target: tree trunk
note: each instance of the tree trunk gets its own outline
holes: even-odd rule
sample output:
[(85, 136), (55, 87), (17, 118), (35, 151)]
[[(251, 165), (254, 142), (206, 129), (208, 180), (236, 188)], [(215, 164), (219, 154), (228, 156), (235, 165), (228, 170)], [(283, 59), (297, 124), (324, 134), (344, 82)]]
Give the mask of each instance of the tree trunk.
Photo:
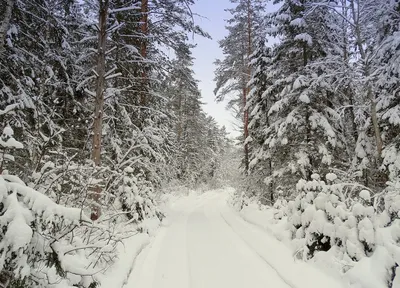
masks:
[(181, 92), (181, 82), (179, 82), (179, 86), (178, 93), (177, 98), (178, 96), (178, 116), (177, 131), (177, 135), (178, 143), (180, 143), (182, 134), (182, 129), (183, 131), (182, 125), (183, 121), (182, 104), (182, 100), (183, 96)]
[(357, 143), (358, 139), (358, 132), (357, 125), (355, 119), (354, 104), (354, 98), (352, 92), (349, 87), (345, 90), (345, 93), (347, 97), (348, 97), (350, 106), (349, 109), (348, 109), (351, 122), (351, 129), (352, 129), (351, 133), (354, 139), (354, 143)]
[[(92, 149), (92, 159), (96, 166), (101, 166), (101, 148), (102, 126), (103, 115), (104, 97), (105, 75), (105, 58), (107, 34), (107, 24), (108, 6), (109, 4), (108, 0), (99, 0), (99, 21), (98, 44), (97, 67), (96, 71), (97, 75), (96, 88), (96, 98), (94, 116), (93, 138)], [(97, 205), (92, 207), (92, 212), (91, 216), (92, 220), (97, 220), (100, 215), (100, 209)], [(101, 186), (95, 186), (93, 199), (98, 203), (99, 201), (101, 190)]]
[(0, 53), (4, 50), (4, 46), (6, 35), (11, 19), (13, 6), (14, 6), (14, 0), (7, 0), (5, 4), (1, 4), (6, 6), (1, 9), (2, 11), (3, 9), (0, 19), (2, 19), (0, 27)]
[[(142, 32), (141, 50), (140, 48), (142, 58), (145, 59), (147, 58), (147, 39), (146, 39), (148, 31), (148, 0), (142, 0), (141, 3), (141, 34)], [(146, 106), (147, 102), (147, 94), (146, 96), (147, 90), (147, 79), (146, 64), (142, 73), (142, 77), (143, 85), (141, 93), (141, 104), (142, 106)]]
[[(305, 115), (306, 121), (306, 137), (307, 149), (312, 149), (310, 148), (314, 146), (314, 144), (312, 140), (312, 131), (310, 119), (311, 114), (310, 112), (310, 108), (307, 104), (306, 109), (306, 117)], [(305, 170), (306, 175), (305, 176), (307, 181), (311, 181), (312, 179), (311, 177), (313, 173), (312, 169), (314, 161), (314, 160), (311, 154), (309, 157), (309, 167), (306, 167)], [(307, 44), (303, 43), (303, 67), (306, 67), (308, 64), (308, 57)]]
[[(349, 82), (349, 85), (345, 88), (344, 93), (346, 97), (347, 97), (349, 101), (350, 107), (346, 110), (351, 121), (351, 129), (350, 133), (353, 137), (354, 141), (354, 146), (358, 139), (358, 131), (357, 126), (355, 121), (354, 102), (353, 92)], [(348, 24), (346, 20), (348, 16), (348, 8), (346, 5), (347, 0), (341, 0), (342, 8), (342, 14), (345, 18), (342, 23), (343, 37), (344, 46), (343, 48), (344, 62), (346, 67), (349, 67), (349, 47), (348, 41), (349, 37), (347, 33), (348, 29)]]
[[(247, 103), (247, 91), (248, 91), (247, 87), (244, 87), (243, 90), (243, 97), (244, 115), (244, 120), (243, 118), (244, 126), (244, 141), (246, 141), (247, 137), (249, 136), (248, 127), (248, 109), (245, 108)], [(246, 173), (248, 173), (249, 167), (249, 153), (248, 144), (245, 142), (244, 148), (245, 158), (245, 165)]]
[(270, 197), (271, 205), (275, 204), (274, 203), (274, 182), (272, 180), (273, 170), (272, 161), (271, 159), (267, 159), (267, 163), (269, 170), (268, 172), (271, 179), (269, 186), (270, 193)]
[[(363, 46), (363, 40), (361, 36), (359, 17), (360, 12), (358, 4), (355, 8), (354, 0), (350, 0), (350, 6), (354, 23), (354, 29), (356, 41), (356, 44), (360, 52), (361, 58), (364, 63), (364, 75), (367, 79), (370, 75), (369, 66), (366, 53)], [(377, 149), (378, 159), (380, 159), (382, 151), (383, 145), (381, 134), (379, 127), (378, 119), (377, 115), (375, 97), (369, 80), (367, 80), (366, 87), (367, 93), (367, 97), (370, 101), (371, 116), (375, 137)]]
[[(251, 75), (251, 69), (249, 61), (252, 51), (252, 25), (251, 12), (252, 14), (251, 7), (251, 0), (247, 0), (247, 14), (248, 12), (247, 19), (248, 24), (247, 31), (247, 59), (246, 63), (247, 69), (246, 73), (247, 75), (247, 83), (244, 83), (243, 93), (244, 125), (244, 140), (245, 142), (249, 135), (248, 127), (249, 121), (248, 109), (246, 108), (247, 102), (247, 97), (249, 92), (249, 88), (246, 84), (250, 81)], [(248, 173), (249, 167), (249, 150), (248, 143), (245, 143), (244, 149), (245, 155), (245, 163), (246, 173)]]

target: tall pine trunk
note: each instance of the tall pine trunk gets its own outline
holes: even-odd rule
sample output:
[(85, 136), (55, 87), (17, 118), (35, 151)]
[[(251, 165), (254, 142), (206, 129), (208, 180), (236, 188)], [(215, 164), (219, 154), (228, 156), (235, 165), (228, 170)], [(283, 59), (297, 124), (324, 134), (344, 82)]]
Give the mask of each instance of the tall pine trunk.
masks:
[(1, 4), (3, 7), (1, 8), (2, 12), (0, 15), (1, 22), (0, 29), (0, 54), (4, 49), (4, 47), (5, 39), (9, 25), (10, 21), (11, 21), (12, 11), (14, 4), (14, 0), (6, 0), (5, 3)]
[[(148, 22), (148, 0), (142, 0), (141, 3), (141, 23), (140, 27), (142, 36), (141, 47), (140, 46), (141, 55), (144, 61), (147, 57), (147, 44)], [(147, 90), (148, 79), (147, 75), (146, 66), (145, 64), (142, 73), (142, 79), (143, 83), (140, 100), (142, 106), (145, 107), (147, 103), (147, 94), (146, 96)]]
[(247, 97), (249, 92), (249, 88), (247, 84), (250, 81), (251, 73), (251, 69), (249, 61), (250, 57), (252, 53), (252, 31), (251, 4), (251, 0), (247, 0), (247, 37), (247, 59), (246, 63), (247, 69), (246, 73), (247, 75), (247, 83), (246, 82), (243, 89), (244, 125), (244, 139), (245, 143), (244, 147), (245, 157), (245, 165), (246, 173), (248, 173), (249, 167), (249, 149), (248, 144), (246, 141), (249, 135), (248, 125), (249, 121), (248, 109), (246, 108), (247, 102)]
[[(96, 86), (96, 95), (94, 115), (93, 137), (92, 148), (92, 159), (96, 166), (101, 166), (101, 146), (103, 114), (104, 102), (105, 74), (105, 58), (107, 34), (107, 20), (109, 0), (99, 0), (99, 24), (98, 41), (97, 62), (96, 75), (97, 73)], [(97, 220), (100, 215), (99, 203), (95, 203), (92, 208), (92, 212), (91, 216), (92, 220)], [(101, 191), (101, 186), (95, 186), (93, 198), (95, 202), (99, 202)]]

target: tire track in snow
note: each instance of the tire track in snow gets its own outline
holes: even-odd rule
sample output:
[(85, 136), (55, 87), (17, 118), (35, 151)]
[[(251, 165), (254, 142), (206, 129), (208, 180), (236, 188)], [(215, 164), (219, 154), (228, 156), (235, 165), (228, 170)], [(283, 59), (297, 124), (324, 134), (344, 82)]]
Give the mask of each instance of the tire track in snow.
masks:
[(225, 217), (223, 216), (222, 212), (218, 212), (220, 216), (233, 233), (237, 235), (238, 239), (239, 237), (243, 243), (257, 256), (269, 267), (273, 269), (279, 277), (285, 284), (291, 288), (297, 288), (295, 284), (284, 276), (283, 275), (279, 270), (275, 267), (261, 254), (241, 235), (235, 231), (235, 230)]
[(194, 284), (193, 277), (191, 267), (191, 257), (189, 251), (190, 251), (189, 247), (188, 234), (189, 234), (188, 223), (191, 212), (186, 218), (185, 221), (185, 243), (186, 253), (186, 257), (187, 265), (186, 263), (188, 278), (188, 288), (194, 287), (193, 286), (193, 282)]

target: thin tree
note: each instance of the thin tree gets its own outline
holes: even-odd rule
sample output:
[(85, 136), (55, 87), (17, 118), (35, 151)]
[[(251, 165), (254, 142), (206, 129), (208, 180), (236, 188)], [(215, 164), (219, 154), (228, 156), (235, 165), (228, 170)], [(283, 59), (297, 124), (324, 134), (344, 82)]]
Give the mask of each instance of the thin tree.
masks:
[[(109, 4), (109, 0), (99, 0), (99, 20), (98, 43), (97, 57), (96, 80), (96, 94), (94, 116), (93, 131), (92, 154), (92, 159), (96, 167), (97, 166), (101, 166), (101, 144), (103, 115), (104, 101), (105, 73), (105, 59), (107, 36), (107, 20)], [(100, 214), (100, 210), (96, 203), (93, 207), (91, 216), (92, 220), (97, 220)], [(101, 191), (101, 186), (96, 186), (94, 190), (95, 195), (92, 198), (98, 203)]]
[(224, 100), (226, 95), (236, 95), (229, 102), (229, 106), (241, 112), (237, 116), (241, 118), (243, 123), (244, 168), (247, 174), (249, 167), (249, 147), (247, 142), (249, 134), (248, 128), (249, 118), (247, 106), (247, 99), (249, 91), (248, 84), (251, 77), (251, 69), (249, 60), (253, 49), (253, 39), (255, 35), (262, 32), (257, 27), (262, 21), (262, 13), (265, 4), (261, 1), (257, 0), (231, 0), (231, 2), (237, 4), (235, 8), (227, 10), (232, 14), (232, 18), (228, 20), (226, 28), (229, 32), (228, 36), (223, 39), (219, 43), (225, 55), (225, 59), (216, 61), (217, 69), (215, 73), (216, 88), (214, 92), (217, 96), (218, 101)]
[[(147, 45), (148, 23), (148, 0), (142, 0), (141, 3), (141, 24), (140, 26), (142, 37), (141, 45), (140, 49), (141, 55), (144, 61), (147, 57)], [(144, 67), (142, 72), (143, 90), (142, 92), (141, 90), (141, 101), (140, 101), (142, 106), (146, 106), (146, 92), (145, 88), (147, 85), (147, 80), (148, 82), (146, 68)]]
[(14, 5), (14, 0), (7, 0), (5, 4), (5, 7), (3, 3), (2, 6), (0, 10), (2, 13), (0, 14), (2, 19), (0, 25), (0, 51), (1, 53), (4, 48), (4, 44), (6, 35), (8, 29), (12, 14), (12, 9)]

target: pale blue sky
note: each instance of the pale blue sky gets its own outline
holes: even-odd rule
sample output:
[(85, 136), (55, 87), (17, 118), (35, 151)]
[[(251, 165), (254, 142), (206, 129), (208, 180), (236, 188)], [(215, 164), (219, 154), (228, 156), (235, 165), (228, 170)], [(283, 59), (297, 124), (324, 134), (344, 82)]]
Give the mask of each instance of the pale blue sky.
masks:
[(215, 87), (213, 80), (215, 67), (212, 63), (218, 58), (222, 58), (223, 55), (217, 41), (223, 38), (228, 33), (225, 29), (225, 23), (224, 19), (228, 19), (230, 17), (229, 13), (223, 10), (232, 6), (229, 0), (199, 0), (193, 8), (193, 12), (204, 16), (205, 18), (195, 17), (196, 23), (211, 35), (213, 39), (211, 40), (196, 36), (193, 41), (198, 44), (192, 53), (195, 58), (194, 65), (195, 77), (200, 81), (199, 86), (202, 92), (203, 102), (205, 102), (204, 109), (208, 114), (215, 118), (220, 125), (225, 125), (228, 131), (235, 136), (239, 134), (235, 129), (233, 124), (235, 120), (231, 113), (225, 109), (226, 103), (216, 103), (213, 91)]

